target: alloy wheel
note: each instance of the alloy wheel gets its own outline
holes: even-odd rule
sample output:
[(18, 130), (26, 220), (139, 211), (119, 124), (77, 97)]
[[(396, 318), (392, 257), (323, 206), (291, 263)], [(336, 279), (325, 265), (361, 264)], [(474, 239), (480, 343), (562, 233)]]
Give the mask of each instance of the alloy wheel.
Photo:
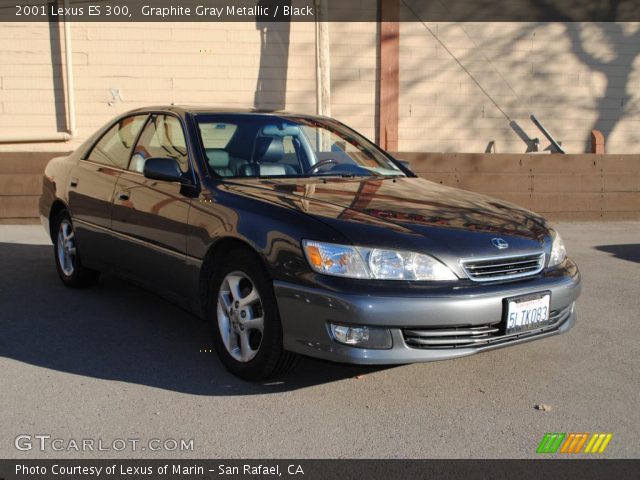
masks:
[(56, 246), (59, 263), (61, 269), (64, 274), (69, 277), (73, 275), (75, 271), (77, 256), (77, 249), (73, 227), (68, 219), (63, 219), (59, 226)]
[(264, 330), (264, 311), (261, 297), (253, 281), (244, 272), (234, 271), (225, 276), (221, 284), (218, 295), (217, 310), (218, 325), (223, 342), (229, 354), (238, 362), (246, 363), (252, 360), (257, 354), (261, 346)]

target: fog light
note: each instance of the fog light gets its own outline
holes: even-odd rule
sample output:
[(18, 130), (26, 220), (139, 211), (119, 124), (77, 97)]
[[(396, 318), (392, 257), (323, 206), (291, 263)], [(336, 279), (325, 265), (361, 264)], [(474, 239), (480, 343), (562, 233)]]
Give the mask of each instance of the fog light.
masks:
[(334, 340), (343, 344), (362, 348), (379, 349), (390, 349), (392, 346), (391, 332), (387, 329), (363, 326), (351, 326), (330, 324), (331, 333)]

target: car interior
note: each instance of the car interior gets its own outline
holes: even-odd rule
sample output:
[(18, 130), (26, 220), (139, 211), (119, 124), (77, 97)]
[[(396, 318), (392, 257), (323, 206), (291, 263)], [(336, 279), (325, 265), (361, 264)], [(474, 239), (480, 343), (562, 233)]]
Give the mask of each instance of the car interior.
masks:
[[(300, 127), (293, 125), (286, 125), (249, 123), (240, 125), (220, 124), (207, 124), (204, 129), (201, 124), (201, 132), (208, 164), (212, 172), (222, 177), (296, 176), (304, 174), (314, 164), (321, 159), (313, 151)], [(349, 156), (343, 153), (346, 161), (350, 161)]]
[[(205, 148), (208, 164), (212, 171), (222, 177), (241, 177), (298, 175), (302, 173), (302, 162), (300, 146), (300, 141), (297, 137), (300, 133), (299, 129), (292, 127), (280, 129), (275, 125), (262, 126), (250, 125), (243, 125), (241, 128), (236, 128), (233, 135), (222, 148)], [(227, 126), (217, 128), (223, 130)]]
[(325, 126), (312, 123), (285, 121), (278, 119), (227, 120), (222, 118), (198, 123), (209, 169), (215, 175), (223, 178), (238, 177), (294, 177), (316, 175), (345, 175), (368, 176), (376, 174), (377, 170), (391, 170), (395, 175), (395, 167), (389, 166), (386, 159), (377, 157), (343, 132), (335, 131)]
[(144, 164), (147, 158), (154, 157), (168, 157), (175, 158), (178, 162), (183, 173), (188, 169), (187, 151), (184, 136), (181, 125), (175, 117), (158, 115), (152, 117), (142, 133), (133, 153), (130, 164), (129, 170), (140, 173), (144, 171)]

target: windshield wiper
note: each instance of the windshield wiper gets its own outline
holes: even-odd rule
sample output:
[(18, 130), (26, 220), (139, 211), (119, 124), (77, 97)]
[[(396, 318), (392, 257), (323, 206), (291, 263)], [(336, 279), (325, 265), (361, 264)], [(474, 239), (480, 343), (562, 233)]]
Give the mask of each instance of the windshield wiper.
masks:
[(315, 175), (311, 177), (322, 178), (332, 177), (343, 178), (368, 178), (372, 177), (376, 178), (380, 176), (379, 174), (369, 173), (365, 174), (347, 173), (331, 173), (329, 174)]

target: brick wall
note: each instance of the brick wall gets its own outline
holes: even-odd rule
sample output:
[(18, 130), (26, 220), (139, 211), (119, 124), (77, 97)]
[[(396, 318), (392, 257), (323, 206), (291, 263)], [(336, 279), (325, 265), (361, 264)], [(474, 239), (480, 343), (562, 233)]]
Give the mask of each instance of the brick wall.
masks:
[[(426, 25), (439, 41), (418, 21), (400, 23), (400, 92), (399, 149), (405, 152), (483, 152), (492, 140), (497, 152), (523, 152), (527, 147), (508, 124), (513, 119), (530, 137), (542, 137), (527, 118), (534, 112), (570, 152), (587, 152), (590, 128), (600, 128), (606, 135), (607, 153), (632, 153), (640, 146), (640, 89), (640, 24), (483, 23), (463, 24), (437, 23)], [(270, 24), (214, 23), (72, 23), (78, 137), (70, 142), (0, 145), (0, 218), (27, 218), (33, 215), (42, 163), (56, 153), (72, 150), (87, 136), (116, 115), (133, 108), (174, 102), (222, 106), (279, 108), (311, 114), (316, 111), (315, 28), (313, 23)], [(444, 155), (412, 153), (417, 171), (444, 183), (494, 194), (558, 218), (633, 218), (639, 209), (637, 156)], [(3, 135), (30, 133), (46, 135), (66, 129), (64, 59), (60, 25), (42, 23), (0, 24), (0, 125)], [(330, 23), (332, 115), (375, 140), (377, 108), (377, 23)], [(473, 79), (487, 91), (486, 96)]]
[[(408, 151), (484, 152), (492, 140), (498, 153), (525, 152), (526, 146), (510, 126), (512, 119), (532, 138), (541, 138), (541, 150), (549, 144), (528, 118), (533, 113), (564, 147), (568, 153), (590, 152), (590, 131), (595, 128), (605, 133), (607, 153), (638, 152), (640, 143), (640, 88), (640, 25), (636, 23), (429, 23), (425, 26), (417, 22), (402, 22), (400, 30), (400, 150)], [(431, 31), (443, 42), (438, 43)]]
[[(589, 132), (595, 127), (606, 135), (607, 153), (628, 153), (640, 146), (640, 91), (637, 87), (640, 76), (640, 23), (565, 24), (561, 23), (430, 23), (426, 25), (443, 43), (438, 42), (421, 22), (400, 23), (400, 96), (399, 149), (405, 151), (484, 152), (491, 141), (498, 153), (522, 153), (527, 147), (508, 123), (513, 120), (531, 137), (543, 137), (527, 118), (533, 112), (572, 154), (589, 151)], [(272, 24), (212, 23), (72, 23), (72, 34), (78, 132), (78, 140), (67, 143), (0, 145), (0, 151), (68, 151), (115, 115), (138, 106), (169, 103), (196, 103), (222, 106), (279, 108), (306, 113), (316, 112), (315, 27), (313, 23)], [(65, 129), (64, 52), (60, 25), (41, 23), (0, 24), (0, 128), (4, 134), (29, 132), (47, 134)], [(376, 136), (377, 40), (377, 23), (330, 23), (332, 99), (332, 114), (374, 140)], [(503, 111), (480, 90), (474, 78)], [(114, 100), (112, 90), (120, 93)]]
[[(313, 23), (270, 24), (267, 28), (257, 23), (213, 23), (144, 23), (128, 24), (72, 23), (72, 37), (78, 132), (78, 139), (67, 143), (0, 145), (0, 151), (68, 151), (111, 118), (130, 109), (156, 104), (198, 104), (247, 108), (283, 109), (305, 113), (316, 113), (315, 27)], [(24, 24), (5, 24), (0, 24), (0, 127), (5, 135), (22, 133), (28, 128), (30, 133), (47, 135), (66, 128), (64, 77), (64, 45), (61, 26), (42, 23)], [(335, 23), (330, 26), (332, 57), (332, 105), (334, 114), (370, 137), (375, 137), (376, 59), (376, 23)]]

